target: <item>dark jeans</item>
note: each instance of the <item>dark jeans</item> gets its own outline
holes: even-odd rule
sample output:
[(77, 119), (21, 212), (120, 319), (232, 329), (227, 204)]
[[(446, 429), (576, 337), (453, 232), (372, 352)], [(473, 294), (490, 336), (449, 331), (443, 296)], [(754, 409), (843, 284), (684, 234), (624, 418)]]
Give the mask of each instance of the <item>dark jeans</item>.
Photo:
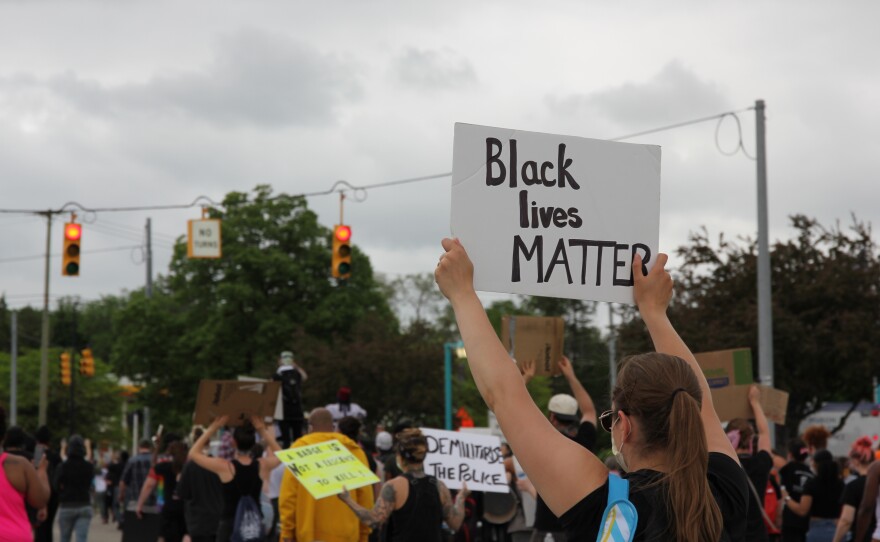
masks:
[(288, 420), (280, 420), (278, 421), (280, 433), (280, 444), (283, 449), (289, 448), (292, 443), (304, 435), (304, 419), (300, 418), (295, 418)]

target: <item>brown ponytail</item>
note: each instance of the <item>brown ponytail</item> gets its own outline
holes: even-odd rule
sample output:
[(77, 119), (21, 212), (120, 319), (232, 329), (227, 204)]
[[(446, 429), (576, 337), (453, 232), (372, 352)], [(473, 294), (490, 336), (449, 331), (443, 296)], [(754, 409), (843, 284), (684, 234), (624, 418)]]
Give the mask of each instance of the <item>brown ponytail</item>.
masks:
[(643, 452), (661, 452), (665, 454), (668, 471), (659, 483), (665, 486), (671, 534), (669, 538), (681, 542), (700, 542), (721, 540), (724, 521), (707, 482), (708, 448), (701, 412), (702, 392), (698, 380), (687, 362), (677, 357), (664, 354), (652, 353), (629, 357), (623, 361), (617, 384), (612, 394), (615, 407), (638, 419), (641, 432), (640, 446)]

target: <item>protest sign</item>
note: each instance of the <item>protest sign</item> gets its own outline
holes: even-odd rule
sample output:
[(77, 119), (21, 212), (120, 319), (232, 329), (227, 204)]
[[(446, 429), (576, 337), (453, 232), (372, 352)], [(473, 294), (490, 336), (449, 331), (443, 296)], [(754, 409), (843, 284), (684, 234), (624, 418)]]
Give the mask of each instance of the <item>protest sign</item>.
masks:
[(452, 234), (460, 239), (475, 265), (474, 286), (480, 290), (633, 304), (631, 262), (636, 253), (642, 255), (646, 270), (651, 268), (658, 252), (660, 187), (660, 150), (658, 146), (623, 143), (455, 123), (451, 219)]
[(461, 489), (462, 482), (466, 482), (469, 490), (500, 493), (509, 492), (500, 447), (500, 440), (497, 436), (422, 428), (421, 430), (427, 439), (428, 445), (427, 455), (424, 462), (425, 473), (436, 477), (443, 482), (451, 489)]
[(726, 350), (698, 353), (693, 354), (704, 373), (710, 388), (719, 388), (731, 385), (749, 384), (754, 382), (751, 352), (750, 348), (739, 348)]
[(520, 366), (525, 361), (531, 361), (535, 363), (536, 375), (555, 375), (559, 374), (558, 364), (563, 355), (564, 333), (564, 320), (560, 317), (540, 317), (503, 315), (501, 329), (501, 342), (504, 347)]
[[(714, 406), (720, 421), (725, 422), (736, 418), (753, 419), (754, 414), (749, 401), (749, 390), (752, 385), (735, 385), (719, 388), (712, 388), (711, 392)], [(785, 424), (789, 394), (785, 392), (768, 386), (756, 384), (761, 392), (760, 403), (767, 419), (771, 422), (781, 425)]]
[(194, 417), (194, 424), (209, 425), (217, 416), (229, 416), (229, 425), (236, 426), (241, 425), (253, 415), (265, 418), (273, 416), (279, 394), (280, 382), (261, 381), (257, 382), (210, 380), (202, 380), (199, 387)]
[(274, 453), (316, 500), (341, 493), (343, 489), (352, 490), (379, 482), (379, 478), (336, 439), (320, 443), (278, 451)]

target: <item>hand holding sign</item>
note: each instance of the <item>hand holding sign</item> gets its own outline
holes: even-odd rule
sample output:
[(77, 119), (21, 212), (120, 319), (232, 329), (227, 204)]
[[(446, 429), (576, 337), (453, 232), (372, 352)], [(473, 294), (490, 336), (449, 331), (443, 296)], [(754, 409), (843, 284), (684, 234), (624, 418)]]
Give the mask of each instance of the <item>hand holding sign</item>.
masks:
[(633, 261), (634, 277), (634, 296), (639, 310), (643, 317), (655, 314), (664, 314), (671, 299), (673, 291), (673, 282), (671, 276), (664, 268), (669, 257), (664, 253), (659, 253), (653, 269), (645, 275), (640, 255), (636, 255)]
[(458, 239), (444, 238), (441, 243), (446, 252), (441, 257), (435, 272), (435, 279), (442, 293), (453, 303), (462, 296), (474, 293), (473, 282), (474, 267), (464, 248)]

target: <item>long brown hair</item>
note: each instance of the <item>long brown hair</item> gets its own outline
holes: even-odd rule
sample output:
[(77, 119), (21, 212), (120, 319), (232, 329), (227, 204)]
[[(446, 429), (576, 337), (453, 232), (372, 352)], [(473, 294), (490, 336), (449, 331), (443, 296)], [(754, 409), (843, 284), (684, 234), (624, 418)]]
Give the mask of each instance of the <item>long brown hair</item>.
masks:
[(688, 363), (678, 357), (659, 353), (648, 353), (629, 357), (623, 360), (616, 385), (612, 393), (614, 407), (637, 419), (641, 430), (641, 438), (638, 444), (644, 452), (659, 452), (665, 455), (668, 471), (660, 481), (666, 487), (668, 514), (670, 521), (671, 538), (680, 542), (699, 542), (720, 540), (722, 534), (723, 522), (720, 510), (710, 490), (707, 479), (708, 457), (708, 446), (700, 411), (702, 398), (700, 383)]

